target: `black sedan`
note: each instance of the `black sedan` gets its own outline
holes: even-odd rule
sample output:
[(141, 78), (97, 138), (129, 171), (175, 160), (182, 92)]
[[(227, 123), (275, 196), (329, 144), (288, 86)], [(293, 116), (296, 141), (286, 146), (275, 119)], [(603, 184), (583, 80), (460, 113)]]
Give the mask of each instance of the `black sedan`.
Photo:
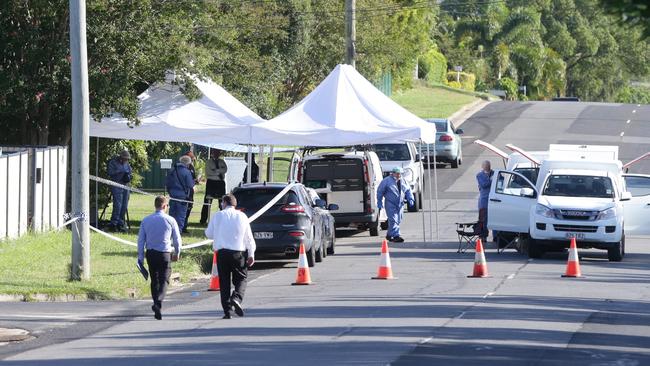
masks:
[[(308, 262), (310, 267), (314, 266), (315, 262), (322, 259), (326, 254), (327, 247), (322, 244), (327, 243), (329, 238), (324, 237), (322, 208), (323, 202), (314, 202), (311, 198), (302, 184), (296, 184), (285, 194), (267, 211), (251, 223), (251, 228), (257, 245), (256, 258), (273, 257), (298, 258), (300, 243), (304, 243)], [(234, 189), (233, 193), (237, 199), (237, 208), (250, 217), (263, 207), (282, 191), (288, 183), (253, 183), (243, 185)], [(336, 209), (333, 205), (330, 209)]]

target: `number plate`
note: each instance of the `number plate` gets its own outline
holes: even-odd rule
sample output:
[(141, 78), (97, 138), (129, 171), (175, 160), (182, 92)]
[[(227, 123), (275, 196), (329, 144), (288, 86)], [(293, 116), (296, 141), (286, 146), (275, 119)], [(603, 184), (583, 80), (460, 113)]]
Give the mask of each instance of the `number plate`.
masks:
[(573, 239), (571, 238), (580, 239), (584, 239), (585, 235), (584, 233), (566, 233), (565, 235), (567, 239)]
[(255, 239), (272, 239), (273, 237), (273, 232), (254, 232), (253, 235)]

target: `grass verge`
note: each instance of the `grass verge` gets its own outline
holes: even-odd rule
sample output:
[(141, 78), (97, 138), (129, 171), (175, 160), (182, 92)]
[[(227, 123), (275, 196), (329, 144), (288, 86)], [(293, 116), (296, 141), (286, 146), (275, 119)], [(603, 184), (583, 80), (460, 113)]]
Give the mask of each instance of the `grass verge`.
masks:
[(467, 92), (447, 87), (439, 86), (432, 86), (421, 83), (416, 83), (413, 88), (405, 91), (401, 91), (394, 93), (392, 97), (397, 103), (418, 116), (422, 118), (446, 118), (466, 105), (479, 100), (479, 93)]

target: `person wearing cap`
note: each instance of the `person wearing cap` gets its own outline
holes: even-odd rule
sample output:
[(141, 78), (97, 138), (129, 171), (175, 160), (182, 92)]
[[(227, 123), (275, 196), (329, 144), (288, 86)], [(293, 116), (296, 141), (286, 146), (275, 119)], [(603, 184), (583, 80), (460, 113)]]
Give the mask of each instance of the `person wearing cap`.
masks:
[(388, 229), (386, 239), (393, 242), (405, 242), (401, 236), (400, 231), (400, 226), (403, 216), (403, 208), (406, 200), (411, 205), (415, 205), (415, 200), (408, 183), (402, 183), (401, 176), (403, 172), (402, 167), (394, 167), (390, 175), (383, 179), (378, 188), (377, 193), (378, 209), (385, 209), (388, 219)]
[(171, 198), (169, 206), (169, 215), (175, 219), (180, 229), (184, 227), (190, 193), (194, 188), (195, 181), (188, 167), (192, 162), (190, 156), (184, 155), (179, 158), (179, 162), (168, 173), (166, 179), (166, 189)]
[[(111, 190), (113, 205), (109, 229), (114, 231), (125, 232), (127, 231), (125, 219), (129, 201), (130, 191), (121, 187), (111, 186)], [(107, 172), (110, 179), (114, 182), (123, 185), (129, 185), (132, 179), (132, 171), (129, 162), (131, 157), (129, 151), (125, 149), (108, 162)]]
[[(188, 233), (188, 228), (187, 230), (190, 215), (193, 208), (194, 194), (194, 189), (190, 190), (189, 204), (188, 202), (187, 213), (185, 219), (184, 227), (180, 228), (183, 233)], [(190, 157), (191, 161), (190, 165), (188, 167), (192, 176), (195, 185), (199, 184), (200, 179), (197, 176), (195, 168), (194, 163), (196, 159), (192, 151), (188, 151), (183, 155)]]
[(221, 151), (217, 149), (212, 149), (210, 153), (210, 159), (207, 160), (205, 168), (206, 179), (207, 178), (205, 191), (204, 204), (202, 208), (200, 222), (204, 226), (210, 217), (211, 203), (212, 205), (213, 198), (220, 200), (222, 196), (226, 194), (226, 174), (228, 169), (225, 161), (221, 157)]

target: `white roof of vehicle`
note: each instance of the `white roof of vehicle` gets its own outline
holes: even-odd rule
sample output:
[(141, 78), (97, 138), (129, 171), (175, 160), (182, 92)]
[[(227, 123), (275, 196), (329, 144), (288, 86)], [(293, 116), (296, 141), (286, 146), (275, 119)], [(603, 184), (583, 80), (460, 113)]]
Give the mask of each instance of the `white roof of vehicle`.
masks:
[(336, 157), (344, 159), (361, 159), (365, 157), (364, 151), (347, 151), (345, 152), (324, 152), (305, 156), (303, 160), (314, 160), (326, 158), (331, 157)]
[(607, 171), (599, 170), (593, 170), (571, 169), (555, 169), (550, 171), (550, 175), (564, 175), (585, 176), (606, 177), (609, 175)]

